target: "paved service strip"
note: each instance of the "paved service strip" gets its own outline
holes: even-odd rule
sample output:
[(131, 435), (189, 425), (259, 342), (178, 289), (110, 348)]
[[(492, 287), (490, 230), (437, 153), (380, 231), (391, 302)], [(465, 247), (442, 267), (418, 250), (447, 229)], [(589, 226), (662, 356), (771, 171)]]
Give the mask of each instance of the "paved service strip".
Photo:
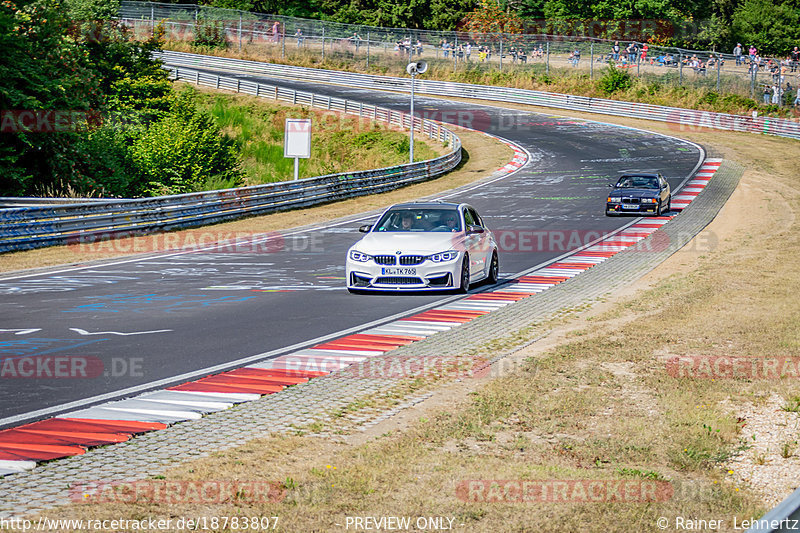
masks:
[[(34, 467), (37, 461), (84, 454), (87, 448), (126, 441), (135, 431), (108, 432), (109, 424), (120, 423), (122, 427), (144, 431), (164, 428), (173, 423), (202, 418), (205, 414), (230, 408), (236, 404), (252, 400), (345, 368), (426, 338), (437, 331), (445, 331), (484, 316), (500, 308), (551, 288), (579, 275), (645, 239), (668, 223), (675, 216), (659, 216), (644, 219), (581, 250), (521, 277), (498, 289), (468, 296), (462, 300), (394, 321), (364, 332), (345, 336), (264, 362), (174, 386), (159, 392), (149, 392), (133, 398), (105, 403), (56, 418), (22, 426), (0, 432), (0, 475), (11, 475)], [(686, 184), (694, 190), (691, 194), (678, 193), (672, 200), (675, 209), (684, 209), (698, 196), (722, 163), (720, 159), (707, 159), (693, 179)], [(73, 426), (58, 421), (73, 421)]]
[[(391, 389), (398, 380), (388, 377), (359, 375), (360, 366), (371, 357), (379, 363), (382, 356), (345, 355), (348, 351), (310, 349), (298, 351), (296, 361), (285, 356), (283, 369), (275, 359), (211, 377), (204, 390), (178, 391), (174, 388), (96, 407), (98, 417), (78, 419), (78, 412), (9, 430), (60, 436), (72, 445), (42, 444), (27, 447), (23, 455), (13, 444), (14, 437), (0, 441), (0, 472), (17, 472), (0, 484), (0, 517), (16, 516), (75, 501), (67, 487), (94, 482), (132, 481), (161, 473), (170, 465), (240, 445), (246, 441), (303, 426), (325, 417), (329, 411), (343, 408), (352, 402)], [(463, 323), (420, 320), (415, 317), (398, 320), (343, 338), (350, 340), (384, 340), (392, 346), (411, 337), (424, 337), (393, 349), (391, 357), (455, 357), (484, 343), (489, 336), (502, 335), (569, 307), (603, 295), (636, 279), (674, 253), (711, 221), (734, 189), (742, 170), (729, 162), (721, 175), (707, 185), (711, 190), (697, 198), (698, 206), (675, 218), (665, 227), (668, 217), (648, 219), (629, 227), (630, 233), (653, 233), (640, 229), (646, 225), (667, 232), (669, 244), (651, 253), (580, 251), (557, 261), (571, 264), (587, 259), (595, 264), (578, 277), (526, 275), (497, 290), (470, 295), (458, 302), (484, 302), (508, 304)], [(221, 389), (238, 383), (244, 388), (269, 382), (275, 377), (302, 380), (277, 394), (230, 392)], [(240, 408), (220, 410), (189, 424), (174, 424), (168, 419), (178, 411), (209, 412), (223, 404), (238, 404)], [(528, 284), (526, 278), (550, 280), (549, 289), (532, 298), (536, 291), (514, 291), (510, 289)], [(129, 439), (132, 434), (148, 432), (124, 443), (84, 451), (89, 439)], [(58, 456), (57, 448), (74, 448), (74, 456), (44, 464), (32, 471), (27, 471), (35, 462)], [(134, 401), (125, 411), (140, 420), (107, 418), (113, 406)], [(397, 406), (369, 423), (376, 423), (425, 398), (421, 395)], [(310, 365), (331, 365), (337, 368), (356, 368), (328, 375), (325, 370), (310, 370)], [(162, 410), (142, 407), (146, 403), (171, 406)], [(455, 312), (446, 305), (433, 310), (448, 314)], [(486, 363), (491, 363), (505, 356), (501, 353)]]

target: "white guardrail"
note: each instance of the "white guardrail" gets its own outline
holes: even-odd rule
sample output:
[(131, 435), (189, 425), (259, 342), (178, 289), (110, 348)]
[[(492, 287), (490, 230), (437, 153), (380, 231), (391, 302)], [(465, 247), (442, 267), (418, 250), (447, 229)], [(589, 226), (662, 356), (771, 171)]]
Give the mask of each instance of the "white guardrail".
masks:
[[(658, 121), (674, 125), (676, 132), (712, 129), (765, 134), (800, 139), (800, 122), (772, 117), (736, 115), (614, 100), (522, 89), (430, 80), (418, 76), (415, 82), (415, 93), (439, 96), (457, 97), (514, 103)], [(408, 92), (410, 88), (410, 79), (326, 70), (175, 52), (164, 52), (159, 55), (168, 65), (215, 69), (232, 69), (243, 72), (289, 78), (295, 80), (338, 84), (359, 88)]]
[[(0, 252), (37, 248), (51, 245), (84, 242), (131, 234), (196, 226), (247, 216), (303, 207), (364, 195), (383, 192), (436, 177), (456, 167), (461, 160), (461, 140), (454, 132), (434, 121), (414, 119), (415, 131), (446, 144), (450, 149), (446, 155), (421, 162), (365, 171), (342, 173), (269, 184), (214, 191), (138, 199), (125, 199), (106, 201), (91, 199), (75, 204), (0, 209)], [(170, 67), (171, 77), (198, 84), (355, 115), (405, 128), (411, 128), (411, 120), (408, 114), (355, 101), (326, 96), (175, 67)]]

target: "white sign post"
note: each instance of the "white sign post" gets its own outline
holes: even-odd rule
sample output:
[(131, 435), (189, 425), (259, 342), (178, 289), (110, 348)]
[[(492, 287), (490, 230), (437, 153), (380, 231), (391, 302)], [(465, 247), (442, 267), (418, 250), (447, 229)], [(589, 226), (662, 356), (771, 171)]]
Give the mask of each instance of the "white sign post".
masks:
[(284, 157), (289, 158), (294, 158), (294, 180), (298, 180), (299, 166), (299, 158), (310, 158), (311, 134), (311, 119), (294, 119), (286, 118), (285, 123), (284, 152)]

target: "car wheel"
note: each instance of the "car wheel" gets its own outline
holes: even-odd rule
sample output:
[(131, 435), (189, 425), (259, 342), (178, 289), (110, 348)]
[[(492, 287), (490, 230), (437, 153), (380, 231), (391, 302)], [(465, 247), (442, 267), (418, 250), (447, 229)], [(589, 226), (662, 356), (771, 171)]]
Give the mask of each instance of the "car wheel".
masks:
[(468, 292), (470, 284), (470, 276), (469, 257), (465, 256), (462, 262), (462, 265), (460, 279), (460, 285), (458, 289), (458, 293), (464, 293)]
[(668, 198), (666, 207), (666, 211), (667, 213), (671, 211), (671, 194)]
[(655, 216), (661, 216), (662, 212), (662, 203), (660, 199), (659, 199), (656, 211)]
[(499, 263), (498, 256), (496, 251), (494, 251), (492, 256), (488, 274), (487, 278), (487, 282), (492, 285), (497, 283), (499, 276)]

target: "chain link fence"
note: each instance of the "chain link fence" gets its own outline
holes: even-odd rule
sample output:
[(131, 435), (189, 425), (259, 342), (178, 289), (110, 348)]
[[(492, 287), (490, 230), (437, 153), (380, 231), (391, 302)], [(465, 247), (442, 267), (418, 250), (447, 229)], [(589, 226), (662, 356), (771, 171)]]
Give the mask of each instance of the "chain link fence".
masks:
[[(514, 71), (548, 75), (577, 73), (593, 78), (600, 76), (607, 65), (612, 64), (651, 84), (700, 88), (719, 93), (753, 98), (760, 103), (792, 106), (800, 80), (799, 63), (788, 58), (763, 58), (743, 50), (742, 55), (656, 46), (646, 42), (648, 20), (628, 25), (629, 30), (618, 32), (623, 39), (615, 41), (579, 35), (550, 35), (542, 33), (510, 34), (387, 28), (347, 24), (194, 5), (123, 1), (119, 17), (141, 38), (159, 30), (169, 41), (232, 49), (270, 61), (282, 61), (311, 66), (323, 61), (382, 72), (403, 67), (410, 60), (425, 59), (433, 68), (467, 72)], [(534, 25), (528, 31), (547, 28)]]

